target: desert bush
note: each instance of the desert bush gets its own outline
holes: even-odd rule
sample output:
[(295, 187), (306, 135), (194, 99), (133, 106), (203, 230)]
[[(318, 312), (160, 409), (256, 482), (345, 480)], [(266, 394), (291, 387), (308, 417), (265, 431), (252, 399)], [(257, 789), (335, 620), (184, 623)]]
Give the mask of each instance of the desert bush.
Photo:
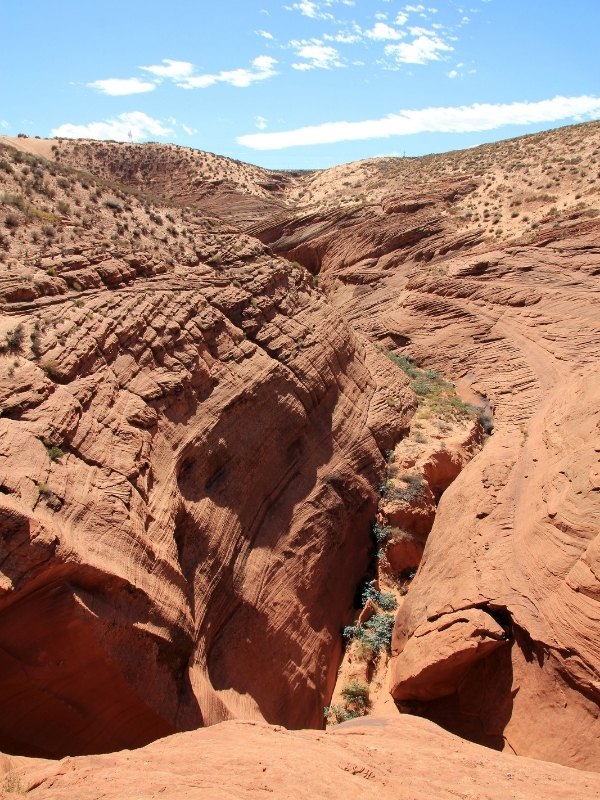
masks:
[(396, 609), (397, 605), (396, 599), (392, 593), (384, 592), (381, 591), (375, 587), (375, 581), (371, 581), (366, 584), (362, 594), (362, 599), (363, 605), (366, 604), (369, 599), (378, 605), (382, 610), (389, 611)]
[(40, 366), (43, 371), (49, 379), (55, 380), (59, 377), (60, 373), (58, 365), (56, 361), (51, 360), (43, 362)]
[(362, 625), (345, 626), (343, 633), (344, 638), (348, 642), (355, 640), (362, 643), (371, 648), (376, 655), (383, 650), (389, 652), (394, 619), (388, 612), (375, 615)]
[(363, 709), (368, 705), (369, 697), (369, 688), (368, 684), (361, 682), (356, 679), (353, 679), (341, 689), (341, 693), (347, 703), (356, 705), (358, 708)]
[(109, 197), (104, 200), (103, 203), (104, 206), (114, 211), (121, 211), (123, 207), (122, 203), (118, 199), (113, 197)]
[(332, 721), (339, 723), (344, 722), (359, 716), (358, 712), (347, 709), (345, 705), (337, 704), (332, 704), (332, 705), (323, 709), (325, 719), (331, 722)]
[(40, 337), (40, 333), (38, 329), (36, 329), (30, 334), (31, 346), (31, 350), (33, 354), (36, 358), (41, 354)]
[(23, 344), (24, 334), (23, 325), (19, 323), (15, 328), (9, 330), (6, 334), (6, 348), (9, 352), (14, 353), (20, 352)]
[(404, 502), (411, 502), (424, 496), (426, 488), (426, 483), (421, 475), (413, 474), (404, 474), (398, 478), (405, 486), (395, 485), (388, 490), (388, 496), (392, 499)]

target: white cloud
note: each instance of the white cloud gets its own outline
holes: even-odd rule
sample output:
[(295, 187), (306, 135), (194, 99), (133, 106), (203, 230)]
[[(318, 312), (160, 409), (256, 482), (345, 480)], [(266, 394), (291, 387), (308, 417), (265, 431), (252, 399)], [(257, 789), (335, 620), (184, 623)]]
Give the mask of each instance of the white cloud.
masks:
[(364, 32), (368, 38), (381, 41), (386, 40), (398, 40), (404, 38), (406, 34), (393, 28), (387, 24), (382, 22), (377, 22), (373, 28)]
[(403, 25), (407, 22), (408, 18), (407, 14), (402, 12), (398, 12), (395, 19), (395, 24), (398, 25)]
[(326, 34), (323, 35), (323, 39), (327, 41), (333, 41), (337, 43), (344, 44), (353, 44), (361, 41), (361, 35), (357, 33), (340, 32), (334, 35)]
[(104, 94), (112, 96), (122, 96), (153, 91), (156, 87), (156, 83), (145, 81), (135, 78), (121, 79), (115, 78), (99, 80), (85, 84), (90, 88), (92, 88)]
[(264, 38), (268, 40), (273, 40), (274, 38), (273, 34), (265, 30), (260, 29), (255, 31), (255, 34)]
[(266, 129), (268, 125), (267, 126), (267, 121), (265, 117), (259, 115), (255, 117), (255, 124), (258, 129), (262, 131)]
[[(436, 33), (422, 31), (412, 42), (405, 42), (395, 45), (387, 45), (385, 48), (386, 55), (394, 57), (396, 61), (400, 63), (419, 64), (425, 64), (429, 61), (436, 61), (441, 59), (439, 53), (444, 52), (449, 52), (453, 50), (452, 46), (443, 41)], [(410, 29), (413, 34), (422, 29)]]
[(248, 87), (253, 83), (267, 79), (278, 74), (274, 67), (278, 61), (270, 56), (262, 55), (254, 59), (251, 63), (251, 69), (243, 68), (232, 70), (221, 71), (215, 74), (191, 75), (177, 81), (177, 85), (185, 89), (206, 88), (217, 83), (225, 83), (240, 88)]
[(319, 0), (319, 3), (315, 0), (300, 0), (289, 6), (283, 6), (287, 11), (298, 11), (304, 16), (314, 19), (333, 20), (334, 16), (330, 12), (323, 10), (339, 4), (347, 6), (355, 6), (354, 0)]
[(194, 135), (194, 134), (198, 133), (198, 129), (189, 126), (183, 123), (182, 124), (181, 126), (185, 133), (189, 135)]
[(162, 59), (160, 65), (141, 66), (140, 69), (161, 78), (169, 78), (174, 80), (181, 79), (189, 75), (193, 72), (193, 64), (185, 61), (178, 61), (170, 59)]
[(153, 118), (142, 112), (137, 111), (119, 114), (115, 119), (81, 124), (64, 123), (51, 131), (51, 136), (71, 138), (110, 139), (120, 141), (128, 140), (130, 132), (133, 141), (141, 141), (153, 136), (165, 137), (173, 133), (172, 129), (165, 127), (161, 121)]
[(336, 48), (324, 44), (319, 40), (304, 40), (300, 41), (294, 40), (289, 43), (296, 51), (297, 56), (305, 60), (303, 62), (293, 63), (292, 67), (297, 70), (305, 71), (317, 68), (324, 69), (329, 69), (343, 66)]
[(332, 13), (321, 11), (320, 4), (311, 0), (300, 0), (300, 2), (295, 3), (290, 6), (285, 6), (286, 10), (296, 10), (305, 16), (314, 19), (333, 19)]
[(458, 73), (456, 69), (452, 69), (447, 73), (447, 77), (451, 79), (453, 79), (457, 77), (459, 73)]
[(470, 106), (446, 107), (432, 107), (414, 110), (405, 110), (377, 119), (354, 122), (333, 122), (286, 131), (243, 135), (237, 138), (238, 143), (257, 150), (273, 150), (291, 147), (419, 134), (424, 132), (461, 133), (491, 130), (508, 125), (526, 125), (570, 119), (600, 118), (600, 97), (582, 95), (577, 97), (557, 97), (536, 102), (517, 102), (505, 104), (474, 104)]

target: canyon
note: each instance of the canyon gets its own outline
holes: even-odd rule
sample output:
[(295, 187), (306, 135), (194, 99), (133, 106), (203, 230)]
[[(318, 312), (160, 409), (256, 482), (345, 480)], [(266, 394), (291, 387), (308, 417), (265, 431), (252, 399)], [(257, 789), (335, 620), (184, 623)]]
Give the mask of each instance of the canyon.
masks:
[[(443, 797), (451, 784), (462, 797), (598, 796), (600, 547), (600, 123), (588, 123), (463, 151), (419, 158), (380, 158), (320, 171), (271, 171), (179, 146), (0, 137), (0, 704), (0, 788), (40, 798), (116, 796), (140, 786), (166, 796), (254, 796), (269, 790), (283, 797), (336, 796), (342, 790), (377, 797)], [(380, 648), (361, 646), (374, 618), (387, 625), (392, 639)], [(324, 732), (323, 707), (341, 708), (350, 682), (355, 700)]]

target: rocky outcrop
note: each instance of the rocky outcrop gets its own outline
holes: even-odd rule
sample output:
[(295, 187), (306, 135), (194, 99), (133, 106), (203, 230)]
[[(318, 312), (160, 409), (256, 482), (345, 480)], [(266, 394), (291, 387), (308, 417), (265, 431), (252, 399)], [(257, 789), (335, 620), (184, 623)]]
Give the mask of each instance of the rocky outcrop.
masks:
[(225, 722), (207, 729), (178, 734), (138, 750), (98, 756), (65, 759), (58, 762), (23, 759), (6, 759), (0, 766), (0, 785), (39, 800), (118, 798), (128, 796), (203, 799), (262, 797), (266, 794), (288, 798), (356, 796), (388, 800), (441, 800), (451, 795), (474, 800), (504, 800), (507, 796), (532, 800), (561, 800), (566, 797), (591, 800), (600, 793), (600, 778), (596, 774), (494, 752), (452, 736), (425, 719), (406, 717), (393, 720), (364, 719), (346, 723), (329, 732), (308, 731), (296, 732), (255, 722)]

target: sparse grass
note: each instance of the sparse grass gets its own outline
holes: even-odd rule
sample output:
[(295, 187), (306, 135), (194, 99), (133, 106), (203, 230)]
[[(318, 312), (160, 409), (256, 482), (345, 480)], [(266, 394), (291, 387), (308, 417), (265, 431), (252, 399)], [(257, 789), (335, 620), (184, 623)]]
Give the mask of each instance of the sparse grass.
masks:
[(11, 769), (5, 773), (0, 782), (0, 791), (12, 794), (25, 794), (26, 791), (22, 781), (22, 777), (18, 773)]

